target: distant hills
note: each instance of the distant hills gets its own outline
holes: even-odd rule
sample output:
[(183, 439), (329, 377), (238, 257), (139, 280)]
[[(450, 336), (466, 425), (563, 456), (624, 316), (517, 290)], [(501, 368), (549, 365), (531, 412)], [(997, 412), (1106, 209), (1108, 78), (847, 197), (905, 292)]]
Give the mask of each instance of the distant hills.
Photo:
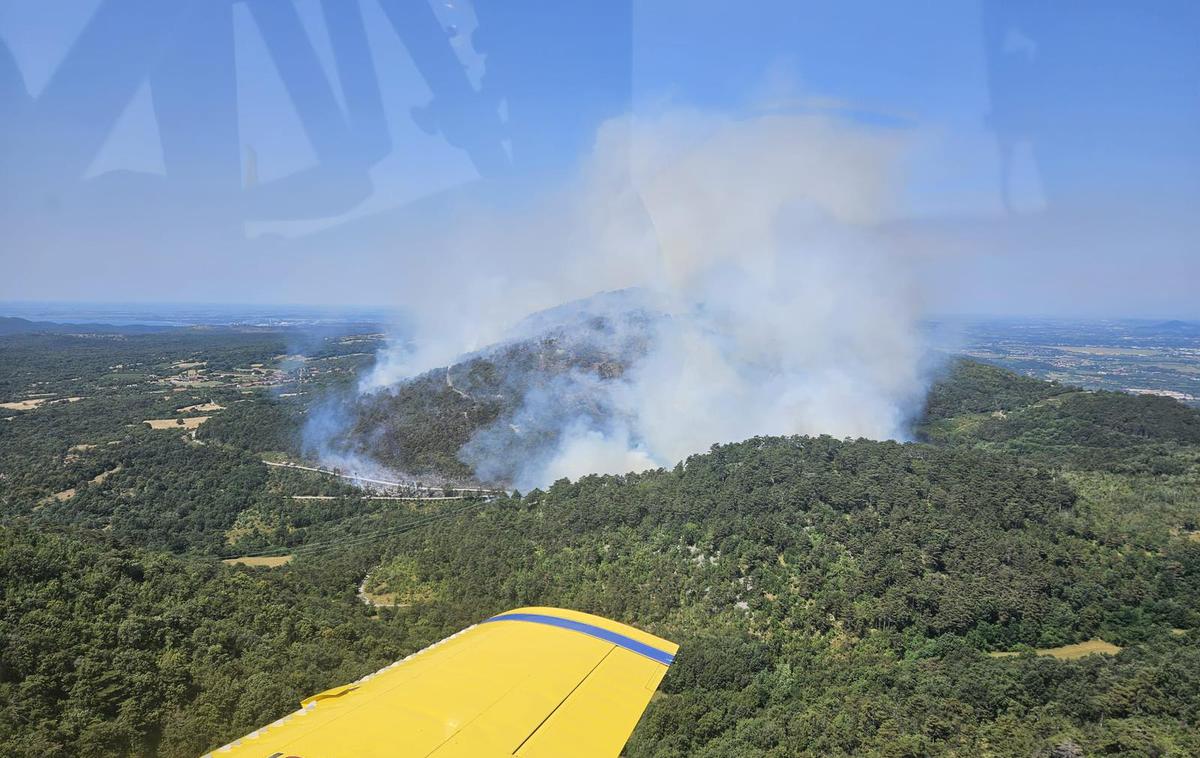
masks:
[(27, 334), (77, 334), (82, 333), (105, 334), (142, 334), (166, 331), (176, 327), (147, 325), (126, 325), (120, 326), (96, 323), (63, 323), (44, 321), (33, 321), (17, 317), (0, 317), (0, 336)]
[(346, 335), (382, 332), (383, 328), (378, 322), (364, 321), (354, 321), (319, 323), (300, 322), (294, 323), (287, 322), (260, 324), (237, 323), (151, 324), (117, 324), (89, 322), (82, 323), (33, 320), (10, 316), (0, 316), (0, 337), (30, 334), (79, 334), (134, 335), (186, 330), (229, 330), (243, 332), (283, 332), (300, 333), (313, 338), (337, 337)]
[(1137, 331), (1141, 333), (1158, 334), (1165, 334), (1178, 337), (1200, 337), (1200, 322), (1195, 322), (1179, 320), (1168, 320), (1138, 327)]

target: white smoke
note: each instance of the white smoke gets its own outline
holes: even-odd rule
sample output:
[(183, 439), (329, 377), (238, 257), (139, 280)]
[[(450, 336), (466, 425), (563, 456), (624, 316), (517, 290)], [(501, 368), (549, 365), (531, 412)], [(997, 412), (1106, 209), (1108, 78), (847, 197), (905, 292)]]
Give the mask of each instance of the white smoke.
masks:
[(564, 477), (573, 479), (592, 473), (621, 473), (641, 471), (659, 467), (661, 462), (652, 457), (650, 453), (631, 438), (629, 430), (623, 424), (604, 430), (595, 428), (585, 422), (577, 421), (563, 431), (562, 438), (551, 459), (541, 466), (521, 471), (517, 484), (526, 488), (539, 486)]
[[(592, 158), (573, 186), (528, 208), (483, 214), (452, 232), (437, 255), (456, 274), (454, 306), (416, 293), (407, 302), (419, 315), (415, 346), (386, 351), (366, 386), (386, 386), (504, 337), (528, 313), (605, 290), (635, 287), (650, 293), (662, 312), (650, 350), (615, 381), (569, 376), (576, 386), (562, 391), (591, 393), (608, 414), (570, 417), (544, 407), (559, 399), (554, 392), (529, 392), (517, 418), (553, 418), (558, 431), (556, 448), (522, 461), (514, 482), (522, 489), (588, 473), (618, 473), (674, 464), (689, 454), (758, 434), (808, 433), (903, 439), (908, 417), (924, 388), (918, 298), (899, 261), (872, 229), (889, 216), (896, 191), (893, 173), (904, 144), (901, 134), (819, 116), (772, 115), (736, 121), (696, 112), (670, 112), (655, 118), (610, 123), (600, 131)], [(493, 459), (510, 454), (483, 436), (468, 447), (481, 477), (502, 469)]]

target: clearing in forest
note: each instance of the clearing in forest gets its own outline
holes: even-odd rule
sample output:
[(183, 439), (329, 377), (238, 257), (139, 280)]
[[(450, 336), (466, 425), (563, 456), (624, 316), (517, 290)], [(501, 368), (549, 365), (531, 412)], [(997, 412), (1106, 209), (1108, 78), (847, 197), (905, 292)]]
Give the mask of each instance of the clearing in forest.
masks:
[(200, 416), (196, 417), (168, 419), (153, 419), (145, 420), (144, 423), (149, 424), (152, 429), (160, 430), (165, 429), (178, 429), (191, 430), (195, 429), (208, 420), (210, 416)]
[(49, 398), (36, 398), (19, 401), (0, 403), (0, 409), (20, 411), (26, 411), (35, 409), (46, 402)]
[(282, 566), (289, 563), (293, 560), (294, 556), (289, 554), (281, 556), (252, 556), (224, 559), (221, 562), (227, 565), (242, 565), (258, 567), (268, 567), (272, 568)]
[[(77, 493), (77, 488), (71, 488), (55, 493), (42, 501), (42, 504), (47, 504), (53, 501), (64, 502), (74, 497)], [(121, 470), (121, 466), (119, 465), (113, 469), (102, 472), (90, 480), (90, 484), (97, 485), (103, 483), (107, 478)]]
[(177, 413), (204, 412), (213, 412), (223, 410), (225, 407), (215, 402), (210, 401), (208, 402), (184, 407), (176, 410)]
[[(1098, 637), (1084, 642), (1045, 649), (1038, 649), (1034, 651), (1039, 655), (1046, 655), (1065, 660), (1074, 660), (1093, 654), (1100, 654), (1111, 655), (1120, 652), (1121, 648)], [(1021, 653), (1017, 651), (989, 652), (990, 657), (1018, 657)]]

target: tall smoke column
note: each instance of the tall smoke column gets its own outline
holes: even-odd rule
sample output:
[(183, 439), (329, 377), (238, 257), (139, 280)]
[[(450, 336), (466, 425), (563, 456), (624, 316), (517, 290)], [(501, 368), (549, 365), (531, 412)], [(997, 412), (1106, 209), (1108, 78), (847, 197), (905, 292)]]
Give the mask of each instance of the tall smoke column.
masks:
[[(542, 456), (506, 461), (518, 487), (541, 486), (559, 477), (668, 466), (711, 445), (761, 434), (801, 433), (896, 438), (905, 436), (905, 419), (923, 389), (917, 298), (901, 263), (889, 254), (872, 228), (889, 217), (896, 192), (894, 170), (905, 144), (903, 133), (820, 116), (771, 115), (738, 121), (689, 110), (602, 127), (593, 154), (574, 184), (522, 210), (477, 210), (429, 245), (427, 254), (439, 263), (403, 295), (420, 326), (414, 344), (385, 351), (363, 389), (385, 387), (500, 339), (527, 314), (604, 290), (635, 288), (651, 293), (662, 312), (650, 352), (632, 364), (619, 381), (572, 375), (564, 394), (590, 393), (614, 413), (604, 422), (552, 412), (562, 393), (529, 392), (518, 415), (527, 419), (552, 419), (557, 446)], [(462, 454), (484, 476), (512, 453), (483, 430)], [(433, 294), (459, 292), (450, 302)]]
[(661, 321), (654, 350), (610, 388), (617, 421), (600, 430), (577, 423), (568, 428), (555, 455), (521, 473), (525, 487), (597, 470), (610, 472), (672, 464), (713, 444), (764, 434), (808, 433), (881, 438), (904, 438), (907, 415), (924, 388), (915, 292), (869, 229), (888, 215), (893, 183), (891, 169), (902, 145), (895, 136), (820, 118), (773, 116), (733, 123), (693, 114), (674, 114), (636, 131), (634, 182), (661, 245), (654, 279), (641, 283), (664, 294), (672, 317)]

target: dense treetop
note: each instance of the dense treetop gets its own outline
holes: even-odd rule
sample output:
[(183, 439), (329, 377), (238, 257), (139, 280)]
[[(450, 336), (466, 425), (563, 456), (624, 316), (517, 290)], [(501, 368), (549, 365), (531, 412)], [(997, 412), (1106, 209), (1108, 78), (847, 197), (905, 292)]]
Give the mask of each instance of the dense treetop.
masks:
[[(914, 444), (810, 437), (757, 438), (713, 448), (668, 470), (581, 479), (489, 502), (411, 503), (373, 500), (328, 477), (265, 466), (264, 456), (304, 453), (298, 430), (327, 399), (311, 376), (287, 390), (218, 386), (164, 392), (160, 381), (182, 361), (270, 364), (280, 344), (243, 336), (173, 346), (155, 334), (77, 343), (70, 335), (18, 336), (0, 344), (0, 355), (30, 357), (20, 368), (0, 368), (8, 398), (43, 380), (59, 395), (81, 385), (84, 400), (47, 405), (0, 423), (0, 744), (16, 756), (196, 755), (289, 712), (307, 695), (349, 681), (496, 612), (527, 604), (559, 605), (609, 616), (680, 642), (680, 654), (626, 749), (631, 756), (1200, 754), (1200, 513), (1200, 444), (1196, 411), (1164, 399), (1086, 392), (1018, 377), (980, 363), (960, 363), (933, 389)], [(417, 430), (479, 389), (503, 384), (489, 369), (493, 356), (389, 399), (400, 420), (391, 433), (435, 471), (475, 427), (469, 408), (463, 428)], [(147, 429), (140, 420), (208, 399), (226, 406), (194, 434)], [(1031, 652), (1099, 637), (1124, 648), (1118, 654), (1063, 661)], [(224, 565), (224, 556), (286, 553), (296, 557), (280, 569)], [(369, 591), (399, 605), (375, 607), (355, 595), (364, 578)], [(340, 361), (340, 346), (318, 345)]]

